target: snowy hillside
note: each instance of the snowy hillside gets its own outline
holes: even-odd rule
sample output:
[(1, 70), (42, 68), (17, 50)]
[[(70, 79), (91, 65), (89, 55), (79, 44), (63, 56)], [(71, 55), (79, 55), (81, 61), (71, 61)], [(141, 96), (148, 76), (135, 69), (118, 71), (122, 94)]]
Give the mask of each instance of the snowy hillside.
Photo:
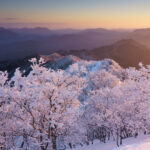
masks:
[[(64, 70), (58, 69), (54, 70), (44, 66), (45, 62), (41, 58), (38, 62), (35, 58), (31, 60), (32, 65), (32, 69), (27, 76), (23, 76), (18, 68), (13, 76), (9, 81), (7, 72), (0, 72), (0, 139), (0, 148), (8, 150), (23, 150), (27, 149), (32, 150), (66, 150), (72, 148), (78, 148), (74, 150), (133, 150), (136, 146), (140, 148), (143, 142), (145, 147), (150, 145), (144, 139), (149, 139), (148, 133), (150, 132), (150, 66), (144, 66), (140, 63), (140, 69), (131, 68), (125, 69), (121, 68), (117, 62), (109, 59), (105, 59), (101, 61), (84, 61), (72, 56), (60, 58), (60, 56), (56, 55), (56, 57), (48, 57), (44, 59), (56, 59), (56, 62), (63, 62), (67, 64)], [(145, 137), (138, 136), (145, 133)], [(140, 138), (141, 144), (136, 140)], [(118, 145), (121, 149), (116, 149)], [(138, 137), (135, 139), (132, 137)]]
[(106, 144), (105, 143), (101, 143), (97, 141), (92, 145), (89, 146), (79, 147), (72, 150), (150, 150), (150, 135), (146, 135), (148, 136), (142, 136), (135, 138), (131, 138), (124, 140), (124, 144), (121, 146), (119, 147), (118, 148), (114, 142), (110, 142)]

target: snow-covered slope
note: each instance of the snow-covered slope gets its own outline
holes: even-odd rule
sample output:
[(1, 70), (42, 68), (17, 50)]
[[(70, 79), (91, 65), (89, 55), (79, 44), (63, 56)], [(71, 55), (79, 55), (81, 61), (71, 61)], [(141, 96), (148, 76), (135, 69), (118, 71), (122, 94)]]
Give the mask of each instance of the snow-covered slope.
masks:
[(93, 73), (91, 72), (95, 73), (103, 69), (109, 72), (113, 73), (122, 69), (120, 65), (118, 63), (111, 59), (103, 59), (105, 60), (97, 61), (86, 61), (84, 60), (78, 61), (75, 63), (71, 65), (67, 68), (66, 67), (66, 72), (73, 74), (89, 75), (89, 73)]
[(46, 64), (46, 62), (48, 62), (52, 61), (56, 61), (62, 58), (64, 56), (61, 56), (61, 55), (57, 53), (54, 53), (50, 55), (40, 55), (40, 58), (43, 58)]
[(145, 136), (140, 136), (136, 138), (131, 138), (124, 140), (123, 145), (119, 147), (117, 147), (115, 142), (101, 143), (100, 143), (97, 141), (92, 145), (81, 147), (76, 148), (73, 150), (150, 150), (150, 135), (143, 135)]
[(42, 58), (44, 58), (44, 62), (46, 60), (45, 66), (48, 68), (51, 68), (55, 70), (59, 69), (63, 69), (63, 70), (67, 68), (71, 65), (79, 61), (81, 61), (81, 59), (75, 56), (71, 55), (66, 56), (62, 56), (56, 53), (48, 56), (43, 55)]

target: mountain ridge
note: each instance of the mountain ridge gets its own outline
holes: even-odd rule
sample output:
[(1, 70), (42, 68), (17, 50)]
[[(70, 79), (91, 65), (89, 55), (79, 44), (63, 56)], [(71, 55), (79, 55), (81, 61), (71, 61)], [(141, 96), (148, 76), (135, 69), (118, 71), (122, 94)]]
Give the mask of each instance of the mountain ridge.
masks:
[(119, 63), (122, 67), (138, 67), (138, 63), (141, 62), (142, 62), (146, 65), (150, 64), (150, 49), (143, 45), (131, 39), (126, 39), (118, 41), (117, 42), (111, 45), (101, 47), (94, 49), (90, 51), (89, 50), (75, 51), (62, 52), (60, 51), (61, 54), (66, 55), (70, 54), (75, 55), (79, 57), (84, 58), (83, 56), (85, 56), (91, 59), (95, 60), (99, 60), (103, 59), (108, 58), (112, 59)]

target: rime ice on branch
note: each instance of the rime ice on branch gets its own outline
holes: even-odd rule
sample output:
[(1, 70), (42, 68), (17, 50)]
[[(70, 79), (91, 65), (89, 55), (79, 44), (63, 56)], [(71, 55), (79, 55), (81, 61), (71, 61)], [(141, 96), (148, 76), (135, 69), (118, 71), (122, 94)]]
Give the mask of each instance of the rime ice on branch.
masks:
[(78, 145), (88, 144), (97, 139), (103, 142), (107, 142), (110, 138), (116, 140), (118, 146), (121, 144), (123, 139), (133, 136), (137, 136), (139, 132), (148, 133), (150, 129), (150, 66), (145, 67), (140, 63), (141, 69), (137, 71), (135, 68), (123, 69), (115, 62), (110, 63), (110, 60), (105, 60), (98, 62), (93, 61), (89, 62), (85, 61), (79, 62), (72, 65), (67, 70), (59, 70), (55, 71), (41, 66), (43, 62), (42, 58), (38, 64), (35, 58), (32, 61), (32, 70), (27, 77), (23, 77), (18, 68), (16, 71), (14, 77), (10, 80), (7, 79), (8, 76), (6, 72), (0, 72), (0, 147), (3, 149), (21, 149), (25, 148), (29, 149), (46, 150), (50, 149), (59, 150), (59, 148), (72, 148)]

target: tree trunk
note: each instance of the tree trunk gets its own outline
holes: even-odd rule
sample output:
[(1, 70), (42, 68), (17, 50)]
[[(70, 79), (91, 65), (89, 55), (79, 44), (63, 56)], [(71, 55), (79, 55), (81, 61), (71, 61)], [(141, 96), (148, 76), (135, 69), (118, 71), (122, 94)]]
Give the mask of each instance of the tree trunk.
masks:
[[(40, 150), (46, 150), (43, 144), (41, 144), (40, 148), (42, 149)], [(43, 141), (43, 137), (41, 135), (40, 137), (40, 142), (42, 143)]]
[(122, 129), (120, 129), (120, 145), (122, 145)]
[(52, 140), (53, 150), (57, 150), (57, 142), (56, 144), (57, 140), (56, 142), (57, 138), (56, 136), (53, 136)]
[(69, 145), (70, 149), (72, 149), (72, 144), (70, 142)]
[(119, 139), (118, 130), (117, 132), (117, 136), (116, 143), (119, 148), (119, 142), (118, 144)]

